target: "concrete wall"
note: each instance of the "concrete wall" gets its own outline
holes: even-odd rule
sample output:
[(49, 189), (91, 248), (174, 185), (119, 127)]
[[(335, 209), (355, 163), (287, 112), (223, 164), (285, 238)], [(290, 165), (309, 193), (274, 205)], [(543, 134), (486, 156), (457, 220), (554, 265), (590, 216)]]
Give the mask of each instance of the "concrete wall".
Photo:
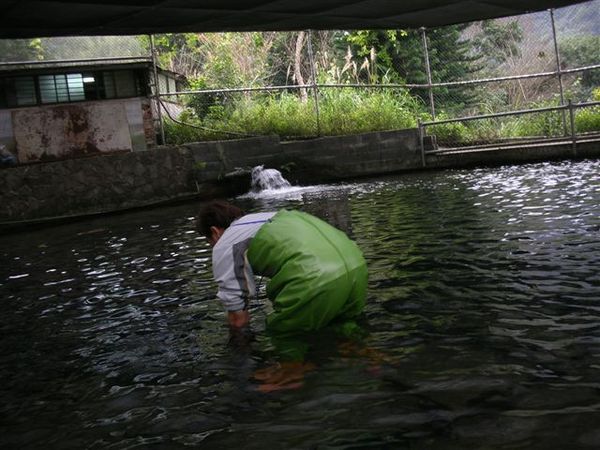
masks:
[[(295, 182), (313, 182), (346, 179), (356, 177), (390, 173), (422, 167), (420, 145), (417, 130), (409, 129), (405, 130), (365, 133), (357, 135), (325, 137), (311, 140), (282, 143), (282, 152), (270, 161), (275, 166), (290, 166), (289, 177), (295, 177)], [(427, 149), (431, 148), (431, 142), (429, 137), (426, 141)]]
[[(401, 130), (332, 137), (282, 143), (277, 136), (225, 141), (197, 143), (171, 147), (161, 147), (146, 151), (113, 154), (0, 169), (0, 225), (11, 227), (15, 222), (41, 220), (58, 216), (69, 216), (101, 213), (184, 199), (231, 195), (247, 191), (250, 185), (249, 173), (233, 174), (240, 168), (249, 168), (261, 164), (280, 169), (286, 178), (296, 184), (305, 184), (422, 169), (421, 156), (417, 130)], [(532, 161), (574, 157), (571, 145), (544, 144), (497, 151), (477, 151), (455, 155), (431, 155), (427, 157), (427, 169)], [(600, 157), (600, 140), (579, 143), (577, 157)], [(426, 149), (432, 148), (431, 138), (427, 138)]]
[(0, 197), (0, 222), (12, 222), (113, 211), (194, 196), (208, 197), (246, 191), (249, 187), (249, 175), (229, 176), (238, 168), (250, 168), (259, 164), (286, 169), (284, 174), (290, 181), (305, 183), (395, 172), (420, 167), (420, 153), (416, 130), (404, 130), (281, 143), (277, 136), (191, 144), (175, 147), (162, 147), (147, 151), (107, 155), (0, 169), (0, 184), (3, 188)]
[(488, 166), (510, 164), (516, 164), (540, 161), (548, 161), (569, 158), (600, 158), (600, 142), (598, 138), (590, 139), (580, 138), (575, 150), (571, 142), (548, 142), (533, 144), (518, 145), (497, 149), (478, 149), (465, 152), (453, 152), (436, 155), (428, 155), (426, 159), (427, 169), (441, 169), (461, 167), (466, 168), (484, 165)]
[(154, 142), (152, 115), (149, 100), (141, 98), (81, 102), (77, 103), (20, 108), (0, 111), (0, 142), (15, 155), (20, 163), (26, 163), (55, 160), (88, 155), (137, 150), (144, 150)]

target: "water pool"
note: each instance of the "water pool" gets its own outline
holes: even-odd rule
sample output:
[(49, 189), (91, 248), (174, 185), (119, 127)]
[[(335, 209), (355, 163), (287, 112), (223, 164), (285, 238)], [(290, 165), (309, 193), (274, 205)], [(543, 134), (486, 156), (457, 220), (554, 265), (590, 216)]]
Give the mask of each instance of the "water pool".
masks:
[(327, 330), (308, 340), (307, 360), (317, 367), (305, 375), (303, 387), (266, 394), (259, 391), (252, 373), (273, 363), (274, 355), (268, 338), (262, 334), (265, 311), (262, 300), (252, 302), (254, 340), (242, 345), (228, 343), (228, 333), (211, 278), (210, 247), (194, 230), (195, 204), (109, 217), (0, 237), (1, 415), (1, 448), (121, 449), (132, 448), (377, 448), (479, 449), (486, 448), (568, 449), (600, 448), (600, 160), (423, 173), (294, 190), (286, 195), (237, 199), (249, 211), (294, 207), (318, 215), (348, 232), (364, 251), (370, 269), (369, 300), (361, 325), (365, 333), (359, 351), (347, 351)]

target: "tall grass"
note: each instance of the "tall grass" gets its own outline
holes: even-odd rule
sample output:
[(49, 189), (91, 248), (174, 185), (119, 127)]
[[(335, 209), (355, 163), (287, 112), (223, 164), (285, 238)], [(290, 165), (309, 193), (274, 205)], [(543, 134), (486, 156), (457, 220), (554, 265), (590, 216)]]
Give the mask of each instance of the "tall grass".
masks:
[(582, 109), (577, 112), (575, 116), (575, 127), (577, 133), (590, 132), (600, 131), (600, 107), (596, 106), (590, 108)]
[[(446, 146), (489, 143), (501, 141), (513, 138), (530, 138), (559, 137), (570, 132), (569, 112), (565, 111), (564, 118), (567, 123), (563, 122), (563, 113), (559, 111), (550, 111), (498, 118), (492, 118), (428, 126), (427, 133), (436, 135), (438, 144)], [(600, 107), (595, 106), (576, 110), (574, 120), (576, 133), (593, 132), (600, 132)], [(438, 119), (446, 118), (445, 114), (441, 114)], [(540, 107), (545, 105), (536, 105)]]
[[(405, 90), (379, 89), (360, 90), (349, 88), (321, 88), (319, 92), (319, 121), (318, 125), (314, 98), (311, 94), (306, 101), (302, 101), (297, 92), (242, 94), (229, 97), (226, 102), (204, 106), (200, 115), (189, 109), (179, 119), (193, 127), (166, 120), (165, 129), (168, 143), (180, 144), (187, 142), (235, 138), (244, 136), (277, 134), (283, 139), (305, 138), (320, 135), (340, 135), (385, 130), (415, 128), (417, 116), (427, 121), (431, 120), (422, 103)], [(517, 116), (443, 124), (427, 127), (427, 133), (436, 135), (440, 145), (458, 145), (483, 143), (518, 137), (542, 137), (563, 135), (565, 129), (560, 110)], [(600, 131), (600, 107), (576, 110), (575, 123), (577, 132)], [(554, 106), (555, 102), (548, 101), (533, 107)], [(436, 119), (441, 120), (449, 117), (442, 111)]]
[[(575, 115), (575, 126), (577, 132), (589, 132), (600, 131), (600, 106), (593, 106), (595, 107), (586, 108), (578, 110)], [(600, 101), (600, 86), (592, 91), (592, 101)]]
[(287, 92), (275, 94), (241, 95), (226, 104), (213, 105), (203, 109), (203, 115), (195, 114), (191, 110), (180, 116), (180, 121), (193, 126), (184, 125), (171, 121), (164, 123), (167, 142), (177, 144), (194, 141), (234, 138), (240, 133), (247, 135), (263, 135), (276, 134), (285, 139), (309, 137), (319, 135), (338, 135), (416, 127), (416, 118), (420, 113), (420, 104), (404, 90), (400, 91), (384, 90), (358, 91), (352, 88), (342, 89), (322, 89), (319, 93), (319, 124), (317, 124), (317, 113), (313, 96), (309, 96), (304, 102), (294, 93)]
[(250, 134), (259, 135), (277, 134), (283, 138), (309, 136), (316, 134), (316, 118), (314, 110), (314, 105), (311, 101), (303, 102), (295, 95), (287, 92), (277, 96), (270, 96), (245, 98), (238, 102), (230, 115), (224, 119), (229, 127), (233, 130)]

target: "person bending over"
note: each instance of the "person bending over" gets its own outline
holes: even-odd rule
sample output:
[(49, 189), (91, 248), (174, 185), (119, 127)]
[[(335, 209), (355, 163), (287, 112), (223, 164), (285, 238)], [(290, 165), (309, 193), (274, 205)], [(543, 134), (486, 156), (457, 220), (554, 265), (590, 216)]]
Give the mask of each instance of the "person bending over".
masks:
[(367, 282), (367, 269), (365, 260), (358, 246), (341, 231), (314, 216), (300, 211), (285, 210), (244, 215), (241, 209), (224, 201), (213, 201), (205, 206), (198, 217), (199, 231), (205, 236), (212, 247), (213, 274), (218, 286), (218, 296), (227, 311), (229, 325), (233, 330), (245, 327), (249, 322), (248, 301), (257, 293), (253, 275), (261, 275), (269, 278), (266, 289), (267, 295), (273, 304), (273, 312), (267, 316), (267, 330), (274, 332), (299, 332), (319, 329), (337, 319), (349, 319), (360, 314), (365, 306)]

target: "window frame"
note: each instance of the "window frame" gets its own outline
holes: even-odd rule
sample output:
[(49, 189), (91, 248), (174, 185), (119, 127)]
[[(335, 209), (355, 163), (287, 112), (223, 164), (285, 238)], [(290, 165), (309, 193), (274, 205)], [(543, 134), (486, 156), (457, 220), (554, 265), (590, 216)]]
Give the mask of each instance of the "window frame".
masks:
[[(0, 109), (10, 109), (57, 105), (96, 101), (101, 101), (142, 97), (148, 97), (148, 87), (146, 70), (142, 68), (118, 69), (106, 69), (102, 68), (94, 69), (85, 69), (44, 72), (29, 74), (25, 73), (0, 76), (3, 81), (0, 86), (3, 90), (0, 94)], [(29, 78), (33, 79), (35, 101), (26, 105), (16, 104), (17, 92), (14, 81), (19, 78)], [(87, 89), (84, 82), (82, 91), (84, 99), (72, 100), (68, 82), (69, 75), (80, 74), (82, 78), (89, 76), (94, 76), (94, 86)], [(117, 72), (129, 72), (132, 82), (133, 94), (121, 95), (116, 85)], [(52, 77), (54, 84), (54, 93), (57, 101), (42, 101), (42, 91), (40, 81), (40, 77)], [(68, 100), (58, 100), (59, 94), (56, 83), (56, 77), (63, 76), (67, 87), (66, 93)], [(110, 73), (114, 88), (114, 96), (107, 97), (104, 75)], [(12, 97), (9, 93), (9, 87), (14, 90)]]

